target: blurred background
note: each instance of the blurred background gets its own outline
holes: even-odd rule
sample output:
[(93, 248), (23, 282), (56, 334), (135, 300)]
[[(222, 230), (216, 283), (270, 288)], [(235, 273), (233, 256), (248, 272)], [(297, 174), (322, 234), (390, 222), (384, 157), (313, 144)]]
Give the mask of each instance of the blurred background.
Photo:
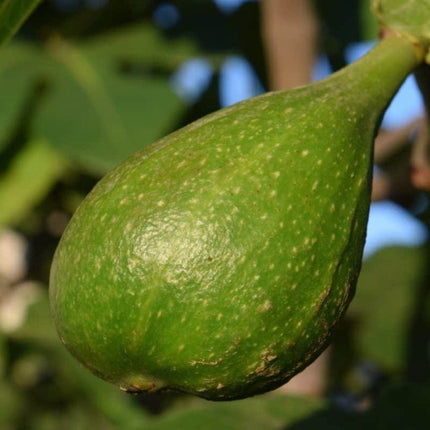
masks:
[(413, 76), (408, 79), (386, 113), (375, 145), (375, 178), (363, 268), (355, 298), (328, 348), (316, 362), (281, 389), (255, 398), (227, 403), (213, 403), (178, 394), (128, 395), (91, 375), (76, 362), (60, 344), (51, 321), (48, 299), (49, 267), (58, 241), (76, 207), (104, 173), (139, 149), (170, 132), (213, 111), (265, 91), (289, 88), (323, 78), (367, 52), (378, 38), (378, 26), (369, 11), (370, 0), (194, 0), (172, 1), (138, 0), (45, 0), (0, 54), (0, 429), (133, 429), (253, 429), (424, 428), (430, 417), (430, 283), (428, 234), (430, 174), (422, 142), (425, 128), (423, 103)]

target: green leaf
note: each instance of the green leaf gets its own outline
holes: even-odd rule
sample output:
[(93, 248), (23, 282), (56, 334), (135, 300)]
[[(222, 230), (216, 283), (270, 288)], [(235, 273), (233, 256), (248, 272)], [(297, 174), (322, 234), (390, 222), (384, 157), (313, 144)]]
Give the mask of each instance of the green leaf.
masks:
[(13, 36), (33, 10), (41, 0), (0, 0), (0, 47), (8, 41)]
[(0, 177), (0, 226), (18, 222), (21, 218), (25, 216), (30, 209), (43, 198), (48, 191), (64, 170), (64, 164), (55, 151), (42, 141), (32, 141), (27, 143), (23, 149), (14, 157), (4, 173)]
[(430, 399), (430, 386), (426, 385), (405, 384), (386, 387), (369, 409), (361, 412), (348, 412), (332, 405), (314, 412), (303, 419), (288, 426), (288, 430), (333, 430), (390, 429), (396, 430), (415, 429), (423, 429), (428, 427), (428, 423), (430, 419), (430, 411), (428, 407)]
[(122, 28), (111, 31), (95, 36), (79, 46), (103, 63), (107, 67), (114, 68), (117, 72), (121, 65), (126, 66), (151, 66), (156, 65), (165, 68), (166, 71), (173, 72), (180, 64), (189, 59), (198, 56), (202, 56), (199, 47), (194, 39), (187, 37), (181, 36), (169, 38), (153, 25), (149, 22), (144, 21), (137, 24), (132, 24)]
[(318, 400), (284, 395), (275, 392), (247, 399), (231, 402), (214, 403), (200, 400), (196, 400), (187, 405), (180, 405), (165, 413), (152, 424), (147, 426), (147, 430), (163, 430), (176, 429), (199, 430), (203, 428), (207, 430), (233, 430), (244, 429), (251, 430), (268, 429), (280, 429), (302, 419), (311, 413), (324, 408), (325, 402)]
[(43, 51), (36, 45), (30, 43), (14, 42), (3, 48), (0, 57), (0, 94), (2, 95), (0, 99), (0, 152), (7, 141), (19, 126), (18, 122), (26, 104), (31, 96), (33, 90), (43, 75), (42, 68), (46, 66), (46, 60), (43, 55)]
[(400, 372), (405, 364), (405, 353), (408, 349), (409, 339), (410, 322), (414, 314), (418, 292), (421, 287), (423, 276), (428, 265), (426, 249), (421, 248), (388, 248), (379, 252), (364, 264), (357, 287), (356, 295), (347, 313), (357, 322), (356, 339), (363, 359), (373, 361), (387, 371)]
[(363, 40), (374, 40), (378, 38), (379, 26), (375, 16), (371, 11), (370, 6), (372, 0), (361, 0), (361, 6), (360, 10), (361, 16), (361, 34)]
[(1, 401), (0, 416), (0, 428), (5, 429), (12, 429), (16, 428), (17, 421), (22, 414), (25, 413), (25, 402), (16, 386), (6, 381), (0, 379), (0, 397)]
[(4, 335), (0, 329), (0, 381), (2, 380), (3, 376), (5, 373), (7, 356), (6, 341), (6, 339)]
[(36, 116), (34, 123), (35, 136), (44, 138), (54, 146), (89, 169), (101, 174), (135, 152), (176, 128), (186, 106), (173, 91), (169, 85), (166, 74), (147, 71), (147, 65), (160, 64), (168, 73), (185, 58), (189, 58), (194, 51), (193, 46), (183, 41), (167, 42), (150, 23), (101, 37), (85, 44), (74, 45), (61, 41), (51, 45), (50, 53), (55, 61), (48, 72), (52, 83), (50, 92), (46, 97)]
[(382, 27), (387, 27), (398, 32), (403, 34), (407, 37), (413, 38), (421, 41), (428, 50), (430, 43), (430, 0), (373, 0), (372, 5), (372, 10)]
[[(183, 37), (170, 39), (149, 23), (141, 23), (95, 37), (81, 44), (70, 44), (54, 38), (44, 47), (27, 43), (14, 43), (5, 48), (0, 59), (0, 108), (0, 151), (12, 134), (22, 126), (19, 121), (32, 125), (31, 136), (35, 139), (43, 139), (67, 156), (97, 174), (103, 173), (136, 151), (182, 125), (182, 121), (188, 108), (173, 91), (169, 84), (168, 78), (182, 62), (197, 55), (199, 51), (192, 40)], [(34, 89), (39, 82), (46, 84), (46, 90), (35, 112), (35, 118), (23, 118)]]
[(430, 385), (426, 384), (397, 384), (386, 388), (376, 402), (373, 408), (371, 408), (364, 418), (362, 428), (395, 429), (422, 429), (427, 428), (430, 421), (430, 411), (429, 407), (430, 401)]

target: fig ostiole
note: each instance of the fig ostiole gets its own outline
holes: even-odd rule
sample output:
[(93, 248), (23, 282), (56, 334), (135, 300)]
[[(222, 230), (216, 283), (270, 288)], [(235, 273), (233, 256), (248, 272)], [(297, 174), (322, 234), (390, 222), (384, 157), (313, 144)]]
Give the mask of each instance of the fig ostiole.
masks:
[(53, 315), (62, 342), (90, 371), (128, 391), (178, 390), (213, 400), (242, 398), (271, 390), (283, 384), (312, 361), (321, 352), (352, 297), (360, 269), (369, 207), (373, 141), (382, 113), (402, 82), (421, 60), (419, 50), (410, 41), (393, 35), (385, 38), (363, 58), (325, 80), (292, 90), (269, 93), (240, 103), (203, 118), (170, 135), (126, 160), (101, 180), (77, 210), (61, 240), (52, 265), (50, 295)]

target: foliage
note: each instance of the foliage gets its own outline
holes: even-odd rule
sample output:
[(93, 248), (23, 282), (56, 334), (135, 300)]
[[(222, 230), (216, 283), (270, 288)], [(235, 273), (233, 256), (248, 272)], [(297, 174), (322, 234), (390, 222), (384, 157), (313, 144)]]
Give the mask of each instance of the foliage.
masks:
[(19, 28), (23, 22), (37, 5), (41, 0), (0, 0), (0, 46), (10, 39)]

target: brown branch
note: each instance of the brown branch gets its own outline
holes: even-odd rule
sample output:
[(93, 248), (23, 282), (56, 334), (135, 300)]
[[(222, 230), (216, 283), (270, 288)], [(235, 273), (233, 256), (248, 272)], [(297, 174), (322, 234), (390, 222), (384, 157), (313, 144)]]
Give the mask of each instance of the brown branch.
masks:
[(430, 134), (429, 132), (430, 126), (427, 120), (421, 127), (413, 147), (411, 158), (411, 179), (413, 184), (416, 188), (421, 190), (430, 191), (430, 157), (429, 153), (430, 149)]
[[(416, 191), (417, 186), (414, 182), (414, 171), (416, 176), (421, 174), (421, 169), (416, 169), (417, 163), (423, 158), (419, 156), (414, 163), (416, 167), (411, 170), (409, 157), (417, 151), (417, 142), (411, 145), (413, 132), (419, 137), (425, 128), (425, 118), (421, 117), (414, 120), (403, 127), (390, 131), (381, 131), (375, 141), (375, 147), (374, 158), (375, 164), (382, 166), (382, 171), (373, 179), (372, 194), (372, 201), (391, 199), (395, 201), (408, 202)], [(393, 163), (393, 159), (397, 159), (394, 163)], [(402, 160), (398, 160), (399, 156)]]
[(422, 65), (416, 70), (415, 75), (416, 80), (422, 94), (426, 110), (426, 118), (421, 127), (420, 128), (413, 150), (411, 158), (411, 178), (412, 182), (416, 188), (427, 191), (430, 191), (430, 65)]
[(405, 145), (409, 144), (411, 140), (411, 133), (418, 130), (422, 125), (425, 119), (419, 118), (412, 121), (403, 127), (388, 131), (381, 130), (375, 141), (374, 163), (378, 164), (382, 163), (403, 149)]
[(312, 2), (308, 0), (262, 0), (261, 4), (262, 20), (262, 33), (266, 54), (269, 73), (270, 87), (274, 90), (290, 88), (308, 83), (311, 79), (311, 75), (318, 49), (318, 22)]
[(373, 178), (371, 198), (372, 201), (380, 201), (389, 199), (391, 192), (390, 180), (388, 174), (381, 173)]

